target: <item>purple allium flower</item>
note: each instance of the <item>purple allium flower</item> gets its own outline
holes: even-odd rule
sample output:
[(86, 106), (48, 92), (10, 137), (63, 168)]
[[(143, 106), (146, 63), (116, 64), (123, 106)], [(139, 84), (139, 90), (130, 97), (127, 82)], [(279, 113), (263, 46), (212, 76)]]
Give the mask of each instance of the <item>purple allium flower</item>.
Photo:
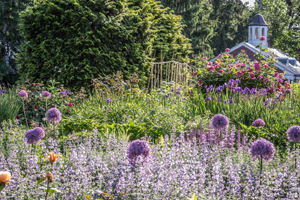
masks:
[(47, 117), (48, 122), (53, 123), (59, 123), (61, 120), (61, 112), (56, 108), (51, 108), (47, 111), (46, 115), (46, 119)]
[(165, 94), (165, 98), (169, 98), (170, 93), (169, 92), (166, 96)]
[(185, 97), (183, 97), (183, 100), (186, 101), (188, 99)]
[(268, 162), (272, 160), (274, 156), (275, 152), (275, 148), (273, 144), (267, 140), (261, 138), (252, 143), (251, 147), (249, 151), (251, 153), (253, 161), (254, 160), (258, 159), (256, 158), (261, 158), (266, 161)]
[(172, 93), (174, 90), (172, 87), (171, 89)]
[(127, 150), (127, 157), (131, 165), (134, 166), (137, 164), (138, 158), (140, 156), (143, 158), (143, 162), (147, 163), (151, 157), (151, 149), (147, 142), (147, 141), (137, 139), (137, 140), (132, 141), (129, 145), (129, 146)]
[(259, 118), (255, 120), (252, 124), (252, 126), (257, 127), (257, 128), (264, 127), (265, 126), (265, 122), (261, 119)]
[(175, 92), (177, 93), (175, 94), (179, 94), (180, 95), (181, 94), (179, 90)]
[(58, 94), (61, 96), (64, 96), (65, 94), (66, 93), (62, 91)]
[(292, 142), (300, 142), (300, 126), (296, 125), (294, 126), (292, 126), (287, 130), (286, 135), (287, 133), (287, 138)]
[(109, 98), (108, 97), (106, 102), (109, 103), (111, 102), (111, 99)]
[(23, 98), (27, 98), (28, 96), (28, 94), (25, 90), (21, 90), (18, 94), (19, 97)]
[(177, 89), (178, 91), (182, 89), (180, 88), (179, 86)]
[(42, 97), (46, 98), (50, 98), (51, 97), (51, 93), (47, 91), (43, 91), (42, 93)]
[(41, 139), (45, 137), (45, 133), (43, 129), (44, 128), (38, 127), (35, 128), (30, 130), (29, 130), (26, 132), (25, 137), (27, 141), (28, 144), (33, 144), (37, 145), (37, 144)]
[(212, 128), (216, 130), (223, 129), (227, 129), (229, 125), (229, 120), (227, 116), (221, 114), (217, 114), (215, 115), (214, 115), (211, 121)]

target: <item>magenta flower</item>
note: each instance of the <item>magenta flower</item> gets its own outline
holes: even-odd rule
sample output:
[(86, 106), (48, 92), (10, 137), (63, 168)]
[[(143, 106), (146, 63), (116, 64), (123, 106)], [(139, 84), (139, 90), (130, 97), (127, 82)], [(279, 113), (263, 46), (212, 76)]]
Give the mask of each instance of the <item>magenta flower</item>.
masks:
[(294, 126), (292, 126), (287, 130), (286, 135), (287, 133), (287, 138), (292, 142), (300, 142), (300, 126), (296, 125)]
[(228, 48), (226, 48), (225, 51), (228, 52), (231, 50)]
[(142, 158), (144, 163), (146, 163), (150, 160), (151, 156), (151, 149), (147, 142), (147, 141), (137, 139), (137, 140), (132, 141), (129, 146), (127, 150), (127, 157), (129, 161), (129, 162), (132, 166), (136, 166), (138, 163), (138, 158), (140, 157)]
[(42, 93), (42, 97), (46, 98), (50, 98), (51, 97), (51, 93), (47, 91), (43, 91)]
[(196, 76), (197, 74), (197, 72), (193, 72), (193, 74), (191, 75)]
[(278, 77), (279, 73), (277, 72), (275, 72), (274, 75), (276, 77)]
[(259, 63), (255, 63), (254, 66), (255, 70), (259, 70), (261, 66), (260, 65)]
[(60, 122), (62, 117), (61, 116), (61, 112), (56, 108), (51, 108), (47, 111), (46, 115), (46, 119), (47, 117), (48, 122), (52, 123), (56, 123), (55, 124)]
[(273, 159), (275, 152), (275, 148), (273, 144), (267, 140), (263, 139), (259, 139), (252, 143), (251, 147), (249, 151), (251, 153), (253, 161), (254, 160), (257, 160), (255, 159), (260, 158), (266, 161), (267, 162), (271, 161)]
[(264, 77), (261, 75), (259, 75), (258, 78), (260, 80)]
[(220, 73), (223, 73), (223, 70), (221, 69), (217, 71)]
[(205, 60), (207, 60), (207, 57), (204, 56), (202, 59)]
[(269, 66), (266, 64), (264, 64), (263, 67), (265, 67), (265, 68)]
[(209, 62), (208, 65), (212, 65), (212, 62)]
[(249, 77), (253, 79), (257, 79), (255, 78), (255, 74), (250, 74), (250, 76)]
[(18, 94), (19, 97), (23, 98), (27, 98), (28, 96), (28, 94), (25, 90), (21, 90)]
[(267, 39), (263, 36), (261, 36), (260, 39), (261, 40), (263, 41)]

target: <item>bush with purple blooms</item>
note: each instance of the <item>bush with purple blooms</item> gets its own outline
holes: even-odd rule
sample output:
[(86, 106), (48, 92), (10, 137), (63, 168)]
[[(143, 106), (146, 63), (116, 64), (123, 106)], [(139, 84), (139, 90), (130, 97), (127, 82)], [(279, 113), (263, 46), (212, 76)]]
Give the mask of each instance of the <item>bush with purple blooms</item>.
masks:
[[(114, 137), (112, 132), (108, 138), (100, 137), (96, 129), (81, 136), (73, 134), (63, 140), (48, 138), (48, 149), (43, 139), (34, 147), (24, 142), (25, 132), (19, 125), (4, 125), (1, 131), (0, 140), (0, 171), (9, 171), (12, 175), (11, 182), (1, 191), (1, 199), (45, 199), (45, 189), (47, 182), (37, 182), (51, 171), (51, 187), (53, 191), (48, 196), (48, 200), (61, 199), (69, 200), (78, 199), (103, 199), (107, 198), (124, 199), (189, 199), (194, 193), (198, 198), (209, 199), (254, 199), (258, 197), (262, 199), (295, 199), (299, 197), (300, 178), (299, 167), (295, 168), (295, 157), (300, 157), (299, 149), (288, 152), (284, 158), (278, 154), (274, 155), (275, 148), (264, 142), (254, 149), (250, 150), (249, 145), (253, 142), (237, 145), (233, 139), (230, 145), (212, 145), (204, 140), (200, 143), (200, 138), (186, 141), (183, 136), (178, 137), (173, 133), (162, 138), (159, 144), (152, 143), (150, 138), (146, 137), (141, 141), (132, 143)], [(259, 161), (252, 161), (250, 151), (255, 151), (255, 157), (262, 156), (271, 162), (264, 163), (264, 168), (262, 172), (258, 169)], [(130, 160), (136, 156), (147, 157), (147, 165), (136, 165), (133, 169)], [(50, 152), (58, 153), (58, 159), (52, 164), (46, 159)]]

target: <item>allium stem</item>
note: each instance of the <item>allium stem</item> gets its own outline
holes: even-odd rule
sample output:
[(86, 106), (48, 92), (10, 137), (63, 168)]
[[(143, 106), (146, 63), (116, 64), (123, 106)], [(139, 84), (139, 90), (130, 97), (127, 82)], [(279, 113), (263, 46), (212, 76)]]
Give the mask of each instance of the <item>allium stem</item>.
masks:
[(25, 118), (25, 122), (28, 129), (28, 126), (26, 114), (25, 110), (24, 99), (23, 100), (23, 109)]
[(263, 160), (261, 156), (260, 161), (260, 172), (262, 173), (263, 164)]

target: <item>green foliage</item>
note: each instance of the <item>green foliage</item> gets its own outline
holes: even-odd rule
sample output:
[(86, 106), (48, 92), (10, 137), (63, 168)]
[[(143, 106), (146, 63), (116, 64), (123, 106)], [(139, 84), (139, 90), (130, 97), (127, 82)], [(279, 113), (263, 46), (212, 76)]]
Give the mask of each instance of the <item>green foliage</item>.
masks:
[(152, 46), (158, 51), (161, 49), (155, 46), (160, 41), (160, 46), (168, 44), (170, 46), (164, 50), (170, 53), (174, 53), (168, 49), (176, 45), (174, 52), (184, 58), (189, 52), (188, 40), (180, 35), (181, 25), (176, 15), (166, 14), (154, 0), (136, 1), (132, 0), (127, 2), (122, 1), (102, 0), (98, 1), (76, 0), (61, 1), (57, 0), (36, 1), (33, 7), (29, 7), (26, 11), (21, 14), (21, 29), (27, 42), (22, 45), (22, 50), (18, 55), (19, 72), (22, 78), (29, 78), (38, 83), (51, 77), (69, 87), (78, 89), (83, 86), (86, 87), (90, 85), (92, 79), (99, 75), (102, 76), (110, 75), (117, 71), (122, 71), (127, 79), (134, 72), (138, 74), (141, 79), (141, 84), (145, 83), (150, 69), (150, 57), (153, 52)]
[(33, 0), (13, 0), (15, 1), (7, 0), (2, 0), (0, 3), (0, 44), (0, 81), (5, 81), (13, 85), (16, 80), (16, 69), (17, 67), (15, 62), (14, 55), (18, 49), (23, 39), (18, 30), (19, 28), (19, 13), (26, 8), (26, 6), (31, 4)]
[[(15, 98), (18, 98), (18, 106), (22, 106), (22, 109), (17, 109), (16, 111), (18, 115), (21, 124), (26, 124), (24, 113), (22, 105), (23, 104), (23, 100), (17, 96), (19, 91), (24, 90), (28, 93), (28, 98), (24, 99), (24, 107), (27, 121), (34, 126), (45, 125), (46, 123), (45, 119), (45, 115), (47, 111), (51, 107), (57, 107), (63, 114), (68, 115), (74, 106), (78, 105), (84, 101), (88, 100), (86, 92), (83, 87), (79, 92), (72, 92), (64, 88), (60, 83), (53, 79), (52, 79), (45, 83), (33, 83), (28, 80), (19, 85), (14, 88), (15, 92)], [(42, 98), (42, 91), (48, 91), (52, 94), (50, 98)], [(60, 92), (65, 92), (62, 96)], [(16, 116), (14, 114), (14, 119)]]
[(21, 107), (21, 105), (16, 93), (11, 89), (7, 89), (9, 90), (1, 90), (5, 92), (5, 93), (0, 92), (0, 123), (2, 123), (4, 121), (14, 120), (19, 111)]

